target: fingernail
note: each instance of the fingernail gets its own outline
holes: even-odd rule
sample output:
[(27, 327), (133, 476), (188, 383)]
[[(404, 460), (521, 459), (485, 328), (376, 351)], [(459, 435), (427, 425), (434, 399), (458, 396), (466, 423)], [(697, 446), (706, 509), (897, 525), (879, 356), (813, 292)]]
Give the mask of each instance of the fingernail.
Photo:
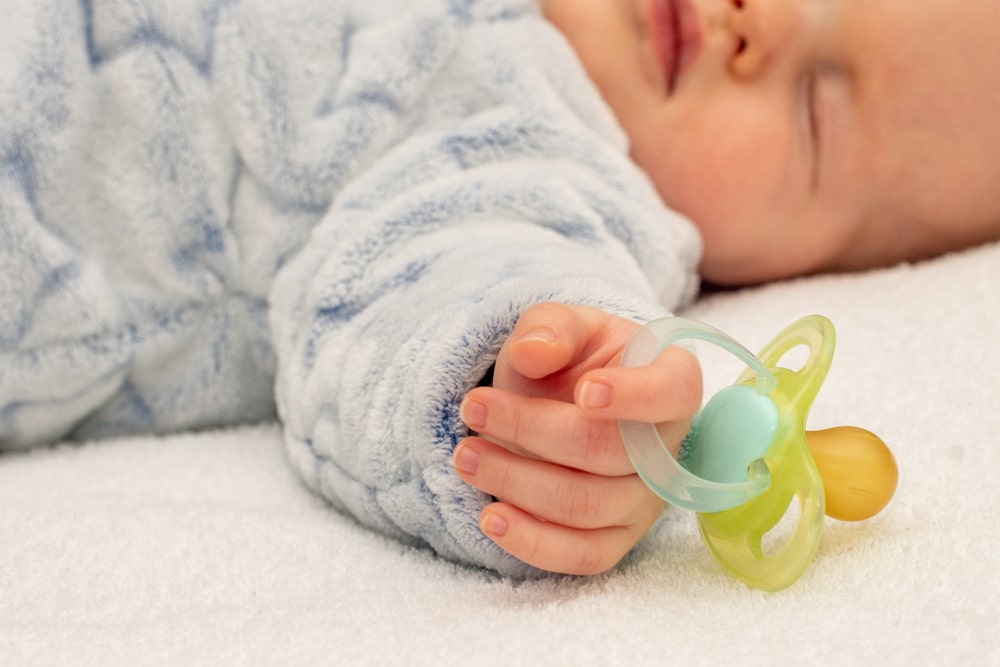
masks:
[(480, 453), (467, 444), (460, 444), (454, 454), (454, 458), (455, 466), (461, 471), (469, 475), (474, 475), (477, 473), (480, 460)]
[(461, 410), (461, 416), (465, 424), (472, 429), (478, 431), (482, 431), (486, 426), (488, 413), (488, 409), (486, 405), (478, 401), (466, 399), (462, 405)]
[(611, 386), (602, 382), (588, 380), (583, 383), (580, 392), (580, 403), (582, 407), (592, 409), (603, 408), (607, 407), (611, 404), (613, 391)]
[(542, 328), (533, 329), (522, 336), (520, 338), (517, 342), (519, 343), (527, 341), (539, 341), (551, 344), (556, 341), (556, 333), (551, 329), (542, 327)]
[(492, 513), (490, 513), (482, 518), (481, 527), (484, 533), (496, 537), (503, 537), (506, 533), (508, 529), (508, 522), (501, 517)]

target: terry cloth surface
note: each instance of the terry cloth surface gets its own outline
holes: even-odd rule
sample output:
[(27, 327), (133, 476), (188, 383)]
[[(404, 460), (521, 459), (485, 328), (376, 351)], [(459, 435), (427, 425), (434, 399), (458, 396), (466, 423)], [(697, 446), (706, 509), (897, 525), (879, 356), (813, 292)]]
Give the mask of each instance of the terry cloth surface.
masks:
[[(832, 367), (810, 413), (810, 429), (850, 423), (871, 429), (890, 444), (900, 468), (899, 488), (889, 507), (871, 521), (854, 524), (827, 519), (817, 557), (794, 586), (773, 594), (752, 591), (720, 570), (705, 549), (692, 513), (671, 509), (623, 564), (603, 576), (516, 580), (452, 563), (363, 529), (308, 492), (285, 464), (281, 432), (272, 425), (164, 437), (132, 437), (0, 456), (0, 663), (21, 666), (249, 665), (498, 666), (738, 665), (744, 667), (785, 665), (1000, 666), (1000, 579), (996, 575), (1000, 538), (999, 466), (1000, 308), (1000, 244), (929, 263), (854, 276), (820, 277), (712, 296), (684, 313), (719, 327), (756, 351), (789, 322), (815, 312), (831, 317), (839, 337)], [(732, 382), (738, 364), (706, 367), (709, 386)]]
[(457, 418), (458, 401), (492, 364), (500, 345), (525, 307), (543, 299), (590, 305), (643, 320), (683, 304), (693, 293), (699, 241), (688, 223), (663, 208), (643, 175), (628, 161), (622, 134), (560, 37), (526, 0), (319, 1), (223, 0), (2, 0), (0, 4), (0, 371), (0, 449), (16, 449), (64, 438), (86, 439), (222, 425), (280, 415), (292, 461), (311, 487), (367, 525), (407, 543), (426, 544), (448, 558), (522, 575), (531, 571), (502, 553), (479, 532), (475, 516), (488, 499), (463, 485), (451, 470), (450, 453), (464, 431)]

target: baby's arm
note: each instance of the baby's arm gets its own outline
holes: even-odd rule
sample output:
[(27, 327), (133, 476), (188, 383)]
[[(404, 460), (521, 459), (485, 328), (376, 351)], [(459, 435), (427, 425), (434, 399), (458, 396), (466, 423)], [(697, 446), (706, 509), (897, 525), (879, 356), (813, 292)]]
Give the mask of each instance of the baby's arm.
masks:
[(624, 346), (638, 324), (597, 310), (549, 303), (526, 310), (498, 357), (492, 388), (482, 387), (470, 392), (461, 406), (463, 421), (479, 435), (465, 439), (456, 450), (454, 460), (459, 476), (471, 485), (499, 499), (480, 514), (482, 530), (507, 552), (540, 569), (573, 574), (595, 574), (611, 568), (630, 550), (659, 516), (664, 503), (646, 488), (631, 466), (618, 434), (618, 418), (667, 423), (661, 432), (673, 434), (678, 441), (685, 435), (692, 415), (701, 403), (701, 371), (693, 355), (679, 348), (668, 347), (652, 366), (632, 370), (617, 367)]

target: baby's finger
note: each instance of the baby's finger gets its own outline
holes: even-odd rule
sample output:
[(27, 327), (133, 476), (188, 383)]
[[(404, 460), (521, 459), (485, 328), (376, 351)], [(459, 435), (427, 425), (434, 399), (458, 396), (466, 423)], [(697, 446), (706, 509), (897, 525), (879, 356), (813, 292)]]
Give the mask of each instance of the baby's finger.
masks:
[(511, 505), (502, 502), (488, 505), (480, 515), (480, 527), (488, 537), (513, 556), (537, 568), (548, 571), (576, 575), (596, 575), (611, 569), (632, 547), (651, 524), (583, 530), (541, 520)]
[(679, 347), (669, 346), (649, 366), (633, 368), (612, 367), (593, 370), (583, 375), (577, 383), (574, 394), (575, 403), (589, 415), (606, 419), (625, 419), (657, 423), (687, 419), (700, 407), (703, 390), (701, 368), (693, 354)]
[[(607, 314), (594, 309), (555, 303), (544, 303), (530, 307), (520, 317), (506, 347), (507, 360), (515, 371), (528, 378), (537, 379), (549, 376), (571, 366), (585, 353), (592, 354), (595, 341), (607, 326), (627, 327), (628, 331), (621, 337), (626, 339), (639, 325), (617, 318), (612, 318)], [(592, 363), (603, 366), (618, 350), (610, 346), (604, 359), (599, 354), (591, 359)]]
[(521, 457), (500, 446), (478, 438), (469, 438), (460, 443), (454, 456), (457, 473), (468, 484), (544, 520), (575, 528), (590, 529), (631, 524), (659, 514), (664, 505), (643, 483), (636, 475), (624, 477), (608, 477), (586, 473), (543, 461)]
[(493, 388), (480, 387), (469, 392), (461, 406), (461, 418), (472, 430), (489, 439), (509, 445), (511, 449), (564, 466), (591, 473), (609, 476), (623, 476), (633, 474), (634, 469), (621, 443), (616, 421), (590, 418), (574, 404), (543, 398), (529, 397)]

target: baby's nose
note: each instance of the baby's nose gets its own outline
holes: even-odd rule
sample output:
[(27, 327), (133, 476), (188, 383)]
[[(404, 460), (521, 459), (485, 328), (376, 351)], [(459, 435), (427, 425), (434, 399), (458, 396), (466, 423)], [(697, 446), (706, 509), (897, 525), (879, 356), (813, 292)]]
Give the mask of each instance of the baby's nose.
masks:
[(752, 78), (764, 73), (781, 56), (782, 50), (795, 42), (795, 32), (801, 28), (802, 16), (796, 2), (789, 0), (728, 0), (732, 7), (727, 24), (735, 39), (736, 46), (730, 61), (730, 69), (737, 77)]

